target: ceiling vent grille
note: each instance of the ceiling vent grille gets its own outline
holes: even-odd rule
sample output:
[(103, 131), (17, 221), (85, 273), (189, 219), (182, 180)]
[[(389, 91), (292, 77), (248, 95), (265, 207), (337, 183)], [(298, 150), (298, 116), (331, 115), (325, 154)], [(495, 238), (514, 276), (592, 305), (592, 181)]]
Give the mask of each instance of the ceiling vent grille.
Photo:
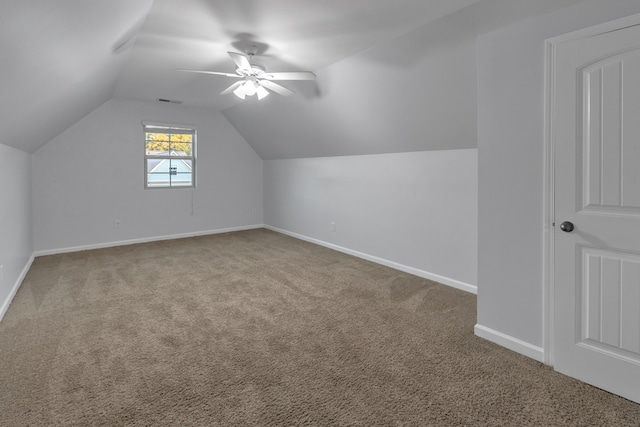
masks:
[(157, 101), (159, 102), (175, 104), (179, 104), (178, 105), (183, 103), (182, 101), (172, 100), (162, 98), (158, 98)]

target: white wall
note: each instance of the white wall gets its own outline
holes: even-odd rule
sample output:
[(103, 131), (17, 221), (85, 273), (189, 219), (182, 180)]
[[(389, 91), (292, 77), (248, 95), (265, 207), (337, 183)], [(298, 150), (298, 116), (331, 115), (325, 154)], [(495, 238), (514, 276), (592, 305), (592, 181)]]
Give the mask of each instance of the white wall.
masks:
[[(443, 282), (473, 291), (476, 284), (477, 236), (477, 149), (406, 153), (265, 161), (264, 177), (265, 199), (265, 223), (274, 227), (414, 269), (415, 274), (438, 275)], [(334, 220), (337, 229), (333, 232), (329, 225)]]
[[(114, 98), (101, 106), (33, 154), (34, 238), (35, 251), (50, 251), (179, 234), (196, 233), (262, 223), (262, 161), (220, 113), (202, 109), (156, 103), (132, 101)], [(143, 120), (196, 126), (198, 134), (197, 149), (197, 189), (144, 189), (144, 147), (142, 125)], [(114, 228), (114, 220), (121, 220), (121, 229)]]
[(542, 300), (543, 278), (543, 173), (544, 119), (544, 41), (549, 38), (635, 13), (640, 12), (640, 3), (636, 0), (589, 0), (557, 12), (529, 19), (481, 36), (478, 41), (478, 82), (479, 212), (478, 325), (536, 347), (542, 352), (543, 340), (543, 309)]
[(0, 320), (6, 311), (6, 310), (31, 262), (33, 250), (31, 220), (31, 155), (13, 148), (0, 144), (0, 181), (2, 185), (0, 192)]

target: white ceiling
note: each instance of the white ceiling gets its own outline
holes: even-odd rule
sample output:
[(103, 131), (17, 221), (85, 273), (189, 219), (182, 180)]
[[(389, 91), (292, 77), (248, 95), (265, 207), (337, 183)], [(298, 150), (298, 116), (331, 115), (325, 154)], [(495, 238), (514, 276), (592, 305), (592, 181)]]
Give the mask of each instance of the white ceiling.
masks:
[(0, 0), (0, 143), (31, 153), (66, 129), (88, 113), (112, 97), (117, 82), (131, 51), (130, 46), (122, 46), (123, 42), (137, 34), (152, 4), (152, 0)]
[[(236, 96), (218, 94), (231, 83), (228, 78), (179, 72), (177, 67), (233, 72), (234, 66), (225, 52), (256, 48), (261, 56), (258, 60), (271, 71), (311, 70), (321, 76), (333, 76), (332, 68), (356, 77), (368, 75), (360, 60), (344, 61), (386, 45), (384, 55), (404, 58), (421, 45), (420, 40), (402, 38), (413, 30), (430, 37), (435, 35), (420, 29), (440, 21), (436, 28), (445, 28), (442, 18), (457, 11), (467, 18), (451, 22), (462, 27), (446, 28), (448, 35), (458, 30), (465, 32), (469, 19), (491, 22), (497, 16), (517, 18), (583, 0), (138, 0), (0, 0), (0, 143), (32, 153), (113, 96), (150, 102), (162, 98), (180, 101), (186, 105), (221, 110), (263, 158), (367, 153), (356, 146), (343, 152), (299, 150), (293, 146), (304, 133), (294, 129), (287, 135), (288, 113), (293, 110), (300, 117), (298, 126), (321, 127), (331, 122), (331, 114), (319, 121), (318, 114), (329, 111), (341, 103), (339, 97), (329, 97), (332, 103), (319, 108), (312, 96), (302, 96), (308, 87), (290, 86), (300, 92), (290, 104), (283, 103), (285, 99), (269, 102), (270, 110), (251, 104), (242, 105)], [(388, 114), (402, 99), (390, 85), (386, 93), (392, 98), (381, 100), (389, 107), (372, 111), (367, 120), (385, 120), (372, 114)], [(242, 117), (260, 119), (268, 129), (255, 127)], [(420, 68), (399, 72), (409, 76), (420, 74)], [(320, 134), (315, 138), (331, 138), (345, 134)], [(263, 147), (271, 141), (291, 146)], [(384, 147), (376, 147), (375, 152), (389, 151)], [(326, 87), (327, 82), (317, 82), (317, 87)], [(421, 149), (410, 145), (405, 149)]]

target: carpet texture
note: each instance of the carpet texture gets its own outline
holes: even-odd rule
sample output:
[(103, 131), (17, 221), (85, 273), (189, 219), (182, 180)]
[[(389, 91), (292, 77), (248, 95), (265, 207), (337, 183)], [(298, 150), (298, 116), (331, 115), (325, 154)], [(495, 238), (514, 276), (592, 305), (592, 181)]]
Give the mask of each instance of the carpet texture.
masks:
[(241, 232), (112, 248), (37, 258), (0, 326), (0, 426), (50, 425), (305, 426), (640, 426), (640, 406), (554, 372), (543, 365), (474, 336), (476, 296), (264, 229)]

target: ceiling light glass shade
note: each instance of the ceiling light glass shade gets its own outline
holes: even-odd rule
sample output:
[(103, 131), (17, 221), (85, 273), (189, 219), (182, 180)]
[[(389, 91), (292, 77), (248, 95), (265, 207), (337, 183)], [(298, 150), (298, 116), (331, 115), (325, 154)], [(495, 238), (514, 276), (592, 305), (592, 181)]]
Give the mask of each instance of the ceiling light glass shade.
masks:
[(258, 85), (256, 92), (259, 100), (263, 99), (264, 98), (269, 95), (269, 91), (265, 89), (262, 85)]
[(243, 85), (246, 96), (252, 96), (256, 94), (256, 86), (252, 80), (247, 80), (245, 84)]
[(239, 98), (244, 100), (246, 95), (246, 92), (244, 86), (246, 85), (241, 85), (233, 91), (234, 94), (239, 97)]

